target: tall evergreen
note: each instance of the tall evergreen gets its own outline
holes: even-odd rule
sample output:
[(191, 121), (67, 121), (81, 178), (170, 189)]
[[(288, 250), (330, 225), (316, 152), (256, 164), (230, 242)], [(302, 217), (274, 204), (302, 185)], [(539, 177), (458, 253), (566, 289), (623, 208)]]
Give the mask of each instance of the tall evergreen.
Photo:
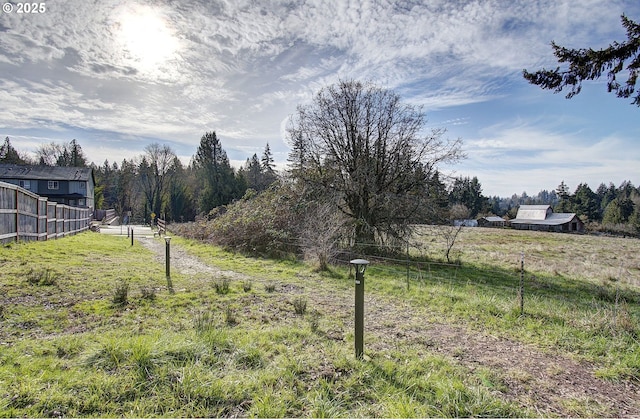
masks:
[(227, 204), (237, 197), (241, 196), (244, 191), (240, 191), (241, 188), (236, 178), (226, 153), (223, 149), (221, 143), (218, 139), (215, 131), (204, 133), (201, 139), (200, 144), (194, 158), (194, 168), (199, 174), (198, 178), (201, 184), (202, 190), (199, 201), (200, 211), (207, 213), (212, 209), (219, 206)]
[(22, 159), (17, 151), (11, 144), (9, 137), (7, 136), (2, 146), (0, 146), (0, 163), (15, 164), (24, 164), (27, 162)]

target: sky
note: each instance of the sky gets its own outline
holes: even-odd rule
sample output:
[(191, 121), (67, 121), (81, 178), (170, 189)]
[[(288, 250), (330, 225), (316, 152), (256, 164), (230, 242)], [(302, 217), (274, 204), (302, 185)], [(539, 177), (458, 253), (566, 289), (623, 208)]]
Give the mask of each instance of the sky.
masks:
[(214, 130), (231, 160), (237, 167), (255, 153), (260, 156), (268, 142), (278, 167), (284, 169), (289, 151), (286, 135), (287, 121), (299, 105), (309, 104), (319, 89), (343, 80), (367, 81), (398, 93), (404, 102), (421, 107), (426, 116), (425, 130), (446, 129), (445, 138), (462, 139), (466, 160), (440, 168), (450, 176), (477, 176), (486, 197), (554, 190), (563, 180), (573, 192), (581, 182), (595, 190), (600, 183), (640, 182), (640, 108), (606, 91), (606, 79), (584, 83), (582, 93), (571, 99), (526, 83), (521, 71), (557, 67), (550, 42), (573, 48), (606, 48), (611, 42), (627, 40), (620, 18), (622, 14), (640, 22), (640, 3), (636, 0), (456, 0), (168, 0), (146, 1), (112, 0), (49, 0), (38, 4), (38, 14), (23, 4), (4, 2), (0, 17), (0, 140), (8, 136), (18, 152), (33, 153), (44, 143), (78, 141), (91, 162), (118, 162), (140, 156), (149, 143), (168, 144), (186, 165), (195, 153), (202, 135)]

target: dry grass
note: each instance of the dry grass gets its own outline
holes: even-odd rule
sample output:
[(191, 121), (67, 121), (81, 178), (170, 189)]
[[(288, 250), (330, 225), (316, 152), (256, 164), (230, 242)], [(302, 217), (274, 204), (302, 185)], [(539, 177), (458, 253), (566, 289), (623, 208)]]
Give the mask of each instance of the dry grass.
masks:
[[(582, 279), (599, 283), (603, 281), (616, 280), (623, 284), (640, 286), (640, 239), (587, 235), (580, 235), (503, 229), (465, 228), (460, 234), (455, 248), (460, 252), (460, 261), (465, 262), (487, 264), (511, 268), (519, 266), (521, 255), (524, 252), (525, 268), (528, 271)], [(435, 235), (420, 236), (427, 245), (426, 254), (433, 257), (442, 258), (445, 250), (445, 244), (438, 241)]]

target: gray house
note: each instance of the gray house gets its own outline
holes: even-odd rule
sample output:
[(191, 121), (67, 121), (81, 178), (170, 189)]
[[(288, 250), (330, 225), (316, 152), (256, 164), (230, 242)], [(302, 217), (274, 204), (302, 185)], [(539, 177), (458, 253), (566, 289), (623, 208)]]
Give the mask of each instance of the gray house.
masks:
[(518, 210), (516, 218), (509, 221), (509, 223), (514, 229), (529, 230), (533, 230), (559, 232), (584, 232), (584, 223), (579, 219), (575, 213), (553, 213), (552, 208), (548, 205), (521, 205)]
[(47, 198), (51, 201), (71, 206), (95, 208), (94, 200), (95, 180), (92, 168), (20, 165), (10, 164), (0, 164), (0, 181), (13, 184)]

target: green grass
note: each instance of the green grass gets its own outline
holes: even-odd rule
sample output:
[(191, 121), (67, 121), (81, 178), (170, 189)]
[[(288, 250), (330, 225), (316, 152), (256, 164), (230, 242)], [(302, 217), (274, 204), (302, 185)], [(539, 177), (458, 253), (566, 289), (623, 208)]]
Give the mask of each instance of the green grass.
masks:
[[(213, 278), (203, 287), (201, 278), (191, 278), (172, 269), (173, 292), (167, 286), (163, 265), (145, 248), (118, 237), (86, 233), (50, 242), (15, 244), (0, 249), (0, 283), (4, 294), (0, 298), (0, 417), (33, 416), (246, 416), (269, 417), (302, 416), (325, 417), (383, 416), (387, 417), (538, 416), (532, 405), (507, 397), (506, 377), (489, 368), (469, 368), (421, 343), (428, 337), (377, 344), (370, 331), (365, 337), (366, 361), (357, 361), (353, 355), (352, 308), (349, 304), (331, 311), (323, 298), (352, 301), (353, 285), (346, 268), (334, 268), (330, 276), (317, 273), (310, 267), (292, 260), (280, 261), (248, 258), (179, 238), (172, 240), (173, 246), (180, 246), (221, 269), (243, 273), (243, 277), (229, 277), (225, 292), (217, 292)], [(468, 262), (457, 268), (433, 264), (418, 281), (415, 267), (407, 290), (405, 267), (372, 264), (366, 272), (366, 296), (400, 315), (410, 306), (411, 318), (404, 323), (401, 316), (378, 320), (380, 325), (400, 330), (412, 328), (411, 322), (445, 322), (532, 344), (545, 350), (557, 351), (597, 363), (599, 375), (614, 380), (639, 379), (638, 321), (640, 296), (635, 289), (572, 279), (541, 272), (528, 281), (524, 316), (519, 315), (515, 290), (518, 278), (514, 269), (482, 266)], [(565, 399), (566, 411), (578, 416), (607, 415), (608, 410), (589, 401)], [(114, 304), (114, 293), (122, 282), (129, 284), (126, 304)], [(374, 316), (377, 306), (366, 312)]]

